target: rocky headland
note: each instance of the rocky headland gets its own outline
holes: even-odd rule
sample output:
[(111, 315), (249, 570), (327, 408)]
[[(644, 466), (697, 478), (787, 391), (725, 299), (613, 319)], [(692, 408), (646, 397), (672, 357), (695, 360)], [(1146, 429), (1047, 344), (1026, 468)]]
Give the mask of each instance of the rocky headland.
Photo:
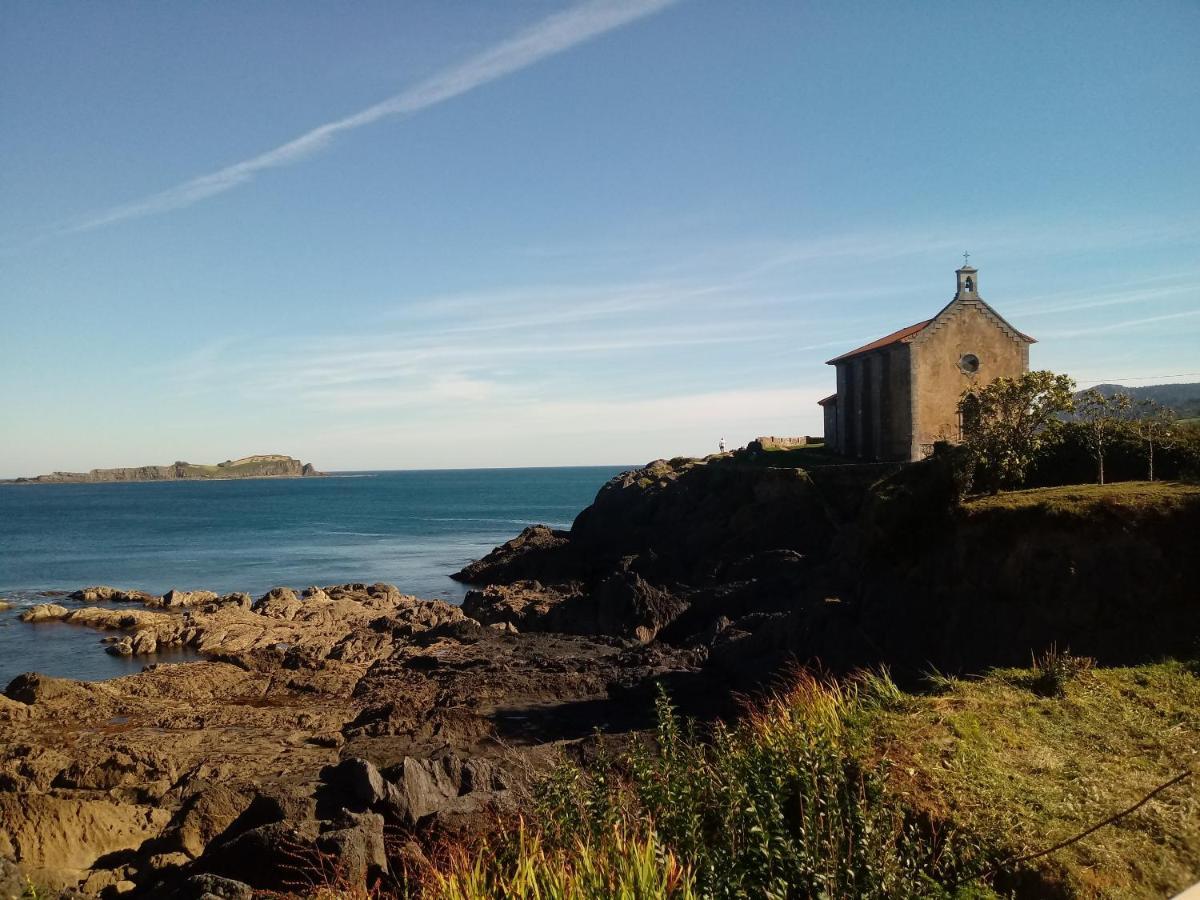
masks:
[(261, 454), (211, 465), (195, 464), (179, 461), (169, 465), (160, 465), (91, 470), (85, 473), (57, 472), (38, 476), (17, 478), (4, 483), (18, 484), (39, 483), (88, 483), (239, 479), (250, 478), (313, 477), (323, 475), (310, 463), (304, 463), (289, 456), (277, 454)]
[[(0, 853), (38, 883), (95, 895), (250, 897), (252, 890), (302, 890), (333, 858), (340, 882), (361, 888), (424, 862), (446, 838), (485, 830), (525, 803), (528, 785), (562, 758), (587, 759), (597, 746), (651, 726), (658, 685), (688, 714), (722, 717), (736, 708), (738, 694), (770, 682), (790, 664), (812, 662), (839, 672), (886, 662), (902, 681), (930, 668), (959, 673), (1028, 662), (1030, 653), (1056, 644), (1114, 665), (1192, 653), (1200, 622), (1194, 567), (1200, 522), (1200, 487), (1149, 485), (1135, 490), (1034, 492), (964, 502), (955, 492), (952, 472), (937, 462), (907, 467), (775, 468), (763, 453), (659, 462), (611, 480), (567, 532), (534, 526), (456, 575), (473, 586), (463, 607), (413, 598), (384, 583), (273, 590), (261, 596), (173, 590), (162, 596), (101, 586), (25, 613), (28, 620), (59, 620), (109, 633), (108, 652), (147, 658), (142, 673), (97, 684), (23, 674), (0, 694)], [(207, 661), (160, 666), (152, 654), (175, 645), (196, 649)]]

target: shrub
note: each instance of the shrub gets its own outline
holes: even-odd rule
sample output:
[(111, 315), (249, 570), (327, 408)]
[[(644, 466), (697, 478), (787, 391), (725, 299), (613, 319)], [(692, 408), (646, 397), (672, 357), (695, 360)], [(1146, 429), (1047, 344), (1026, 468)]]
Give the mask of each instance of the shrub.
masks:
[[(527, 897), (639, 897), (890, 898), (952, 896), (951, 886), (965, 871), (978, 871), (978, 849), (952, 830), (940, 833), (912, 817), (885, 792), (886, 766), (862, 764), (854, 722), (869, 709), (898, 703), (903, 697), (885, 673), (838, 685), (804, 674), (788, 689), (755, 706), (737, 726), (717, 725), (703, 738), (677, 716), (664, 695), (658, 700), (658, 726), (653, 740), (639, 743), (621, 761), (600, 761), (587, 772), (568, 765), (542, 784), (535, 817), (477, 856), (459, 855), (437, 878), (437, 894), (457, 900), (488, 896)], [(964, 888), (954, 896), (982, 896), (977, 888)]]
[(1095, 660), (1089, 657), (1076, 657), (1067, 649), (1060, 652), (1055, 645), (1051, 645), (1043, 654), (1033, 659), (1031, 688), (1036, 692), (1047, 697), (1065, 697), (1067, 684), (1081, 674), (1094, 668)]

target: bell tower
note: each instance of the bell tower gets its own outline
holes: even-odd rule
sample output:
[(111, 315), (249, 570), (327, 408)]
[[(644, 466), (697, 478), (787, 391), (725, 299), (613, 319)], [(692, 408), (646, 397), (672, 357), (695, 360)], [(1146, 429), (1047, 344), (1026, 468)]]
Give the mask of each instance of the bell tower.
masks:
[(962, 267), (956, 270), (957, 281), (955, 298), (966, 297), (978, 298), (979, 294), (977, 269), (969, 265), (969, 253), (964, 252), (964, 263)]

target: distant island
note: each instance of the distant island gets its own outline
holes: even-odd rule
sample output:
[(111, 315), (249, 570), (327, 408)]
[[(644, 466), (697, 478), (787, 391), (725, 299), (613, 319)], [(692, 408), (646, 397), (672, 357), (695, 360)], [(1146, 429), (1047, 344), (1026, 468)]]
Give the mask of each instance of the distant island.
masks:
[(58, 472), (32, 477), (17, 478), (0, 483), (19, 484), (42, 483), (91, 483), (190, 480), (214, 480), (256, 478), (316, 477), (324, 475), (311, 465), (289, 456), (278, 454), (262, 454), (226, 461), (213, 465), (194, 464), (180, 461), (167, 465), (104, 469), (93, 469), (86, 473)]

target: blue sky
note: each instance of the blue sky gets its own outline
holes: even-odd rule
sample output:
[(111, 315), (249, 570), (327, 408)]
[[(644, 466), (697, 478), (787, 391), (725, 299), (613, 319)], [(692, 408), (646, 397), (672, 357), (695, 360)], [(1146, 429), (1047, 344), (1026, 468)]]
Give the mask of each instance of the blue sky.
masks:
[(820, 431), (818, 399), (832, 390), (831, 356), (935, 313), (949, 298), (964, 248), (980, 271), (981, 293), (1019, 328), (1037, 337), (1031, 364), (1070, 373), (1080, 382), (1200, 380), (1200, 7), (1193, 3), (731, 3), (706, 0), (289, 3), (4, 3), (0, 15), (0, 475), (284, 451), (331, 469), (627, 463), (714, 450), (717, 440)]

